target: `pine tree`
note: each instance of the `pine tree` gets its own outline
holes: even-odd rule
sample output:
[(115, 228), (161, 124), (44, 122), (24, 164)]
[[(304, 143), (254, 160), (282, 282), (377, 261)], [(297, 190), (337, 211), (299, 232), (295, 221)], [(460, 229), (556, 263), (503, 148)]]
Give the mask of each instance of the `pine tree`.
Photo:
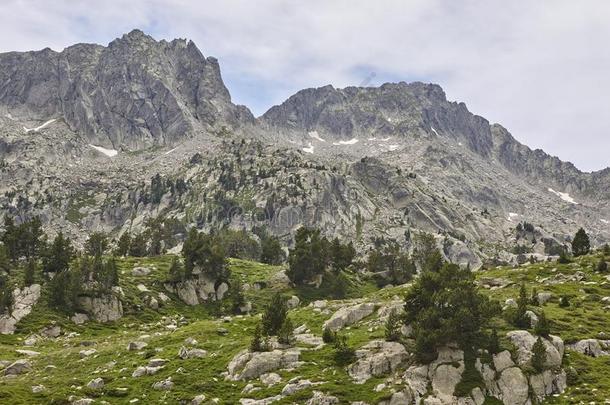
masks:
[(334, 359), (336, 364), (341, 367), (347, 365), (351, 363), (355, 360), (355, 350), (351, 347), (348, 344), (346, 336), (341, 335), (337, 335), (335, 339), (334, 346)]
[(385, 323), (385, 339), (388, 341), (399, 341), (401, 336), (401, 317), (396, 309), (392, 309), (389, 314), (387, 319)]
[(269, 350), (269, 346), (265, 338), (262, 334), (261, 326), (258, 322), (255, 327), (252, 339), (250, 345), (250, 352), (264, 352)]
[(317, 276), (324, 272), (328, 263), (328, 241), (319, 235), (321, 231), (303, 227), (298, 229), (295, 238), (295, 247), (289, 251), (289, 267), (286, 273), (290, 280), (296, 285), (302, 285), (312, 280)]
[(43, 257), (43, 271), (47, 272), (56, 273), (56, 274), (67, 270), (71, 261), (73, 258), (75, 253), (69, 238), (65, 238), (62, 232), (60, 231)]
[(516, 326), (520, 328), (527, 329), (531, 327), (531, 321), (527, 314), (528, 308), (529, 300), (527, 296), (527, 292), (524, 284), (522, 283), (520, 288), (519, 295), (517, 302), (517, 308), (512, 320), (512, 323)]
[(135, 257), (145, 257), (147, 253), (147, 241), (144, 234), (141, 233), (134, 236), (131, 242), (129, 251), (129, 255)]
[(13, 296), (13, 289), (11, 285), (10, 285), (6, 276), (0, 275), (0, 314), (5, 314), (10, 313), (14, 301)]
[(126, 256), (129, 254), (131, 243), (131, 236), (128, 232), (124, 232), (120, 237), (117, 243), (117, 247), (115, 253), (118, 256), (122, 256), (120, 257)]
[(541, 312), (541, 313), (538, 318), (538, 321), (534, 329), (535, 334), (536, 334), (543, 337), (548, 338), (551, 332), (550, 328), (550, 324), (544, 312)]
[(590, 253), (590, 241), (589, 237), (583, 228), (580, 228), (577, 232), (573, 240), (572, 245), (572, 252), (575, 257), (581, 256)]
[(37, 265), (35, 260), (34, 259), (30, 259), (27, 264), (24, 270), (24, 285), (26, 286), (30, 286), (35, 283), (35, 274), (37, 269)]
[(596, 271), (600, 273), (606, 273), (608, 270), (608, 265), (604, 258), (601, 258), (596, 267)]
[(168, 281), (172, 283), (177, 283), (185, 280), (185, 275), (184, 268), (178, 259), (174, 257), (170, 266), (168, 273)]
[(286, 318), (281, 327), (278, 333), (278, 343), (289, 345), (293, 343), (294, 337), (293, 331), (294, 329), (293, 324), (290, 318)]
[(538, 337), (532, 348), (532, 352), (533, 354), (531, 360), (531, 364), (534, 369), (538, 372), (544, 371), (544, 366), (547, 360), (546, 349), (545, 345), (541, 337)]
[(270, 303), (266, 308), (262, 316), (262, 331), (264, 335), (269, 336), (277, 335), (280, 329), (284, 323), (288, 312), (286, 301), (280, 293), (276, 293), (272, 298)]
[(559, 300), (559, 307), (565, 308), (570, 306), (569, 298), (570, 297), (566, 295), (562, 295)]
[(328, 344), (330, 343), (334, 343), (336, 339), (336, 333), (333, 332), (330, 328), (326, 327), (327, 328), (324, 328), (322, 335), (323, 342)]
[(281, 263), (285, 258), (284, 252), (282, 249), (279, 239), (276, 237), (263, 237), (261, 244), (261, 262), (273, 265), (277, 265)]
[(85, 244), (85, 251), (88, 255), (93, 256), (102, 256), (105, 252), (108, 247), (108, 238), (106, 234), (102, 232), (95, 232), (90, 234)]

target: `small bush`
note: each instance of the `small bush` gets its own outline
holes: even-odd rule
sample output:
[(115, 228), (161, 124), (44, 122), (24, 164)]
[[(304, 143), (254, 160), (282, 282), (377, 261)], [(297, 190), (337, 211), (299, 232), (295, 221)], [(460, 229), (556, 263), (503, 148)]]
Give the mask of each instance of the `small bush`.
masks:
[(539, 316), (538, 322), (534, 328), (535, 334), (539, 335), (537, 336), (547, 337), (549, 336), (551, 332), (550, 328), (550, 324), (544, 312), (542, 312)]
[(261, 325), (257, 324), (255, 327), (252, 339), (250, 345), (250, 352), (264, 352), (269, 350), (269, 345), (266, 338), (262, 334)]
[(497, 334), (497, 330), (494, 328), (491, 333), (488, 339), (488, 345), (487, 349), (490, 354), (496, 354), (502, 351), (498, 335)]
[(272, 298), (271, 302), (266, 308), (262, 318), (262, 333), (267, 336), (277, 335), (282, 326), (285, 322), (288, 310), (287, 308), (286, 301), (280, 293), (276, 293)]
[(283, 324), (278, 333), (278, 342), (282, 344), (291, 345), (294, 339), (293, 331), (294, 329), (292, 321), (287, 317)]
[(540, 336), (537, 340), (533, 346), (532, 350), (533, 354), (532, 356), (531, 363), (532, 367), (538, 372), (542, 372), (544, 368), (544, 364), (546, 361), (546, 348)]
[(335, 342), (336, 338), (336, 333), (330, 330), (331, 329), (327, 327), (325, 328), (324, 328), (322, 336), (323, 342), (328, 344), (333, 343)]
[(562, 295), (559, 300), (559, 307), (566, 308), (570, 306), (569, 296), (565, 295)]
[(597, 272), (602, 273), (606, 273), (608, 270), (608, 265), (604, 258), (602, 258), (598, 263), (596, 269)]
[(392, 309), (386, 321), (385, 326), (385, 339), (388, 341), (399, 341), (401, 336), (401, 317), (396, 309)]
[(351, 363), (355, 360), (355, 350), (348, 345), (346, 337), (337, 335), (334, 344), (334, 350), (335, 348), (334, 357), (335, 363), (339, 366), (345, 366)]

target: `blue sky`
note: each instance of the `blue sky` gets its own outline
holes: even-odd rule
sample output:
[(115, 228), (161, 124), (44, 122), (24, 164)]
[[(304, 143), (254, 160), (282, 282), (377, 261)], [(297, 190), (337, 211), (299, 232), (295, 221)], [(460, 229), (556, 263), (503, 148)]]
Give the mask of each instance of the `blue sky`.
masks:
[(375, 2), (358, 0), (310, 1), (272, 0), (140, 0), (120, 1), (54, 0), (4, 0), (0, 5), (0, 51), (41, 49), (47, 46), (58, 50), (77, 42), (107, 43), (134, 28), (140, 28), (157, 39), (191, 38), (206, 56), (219, 58), (223, 76), (235, 102), (246, 105), (257, 115), (303, 88), (323, 86), (378, 85), (388, 81), (427, 81), (441, 84), (450, 100), (464, 101), (471, 111), (508, 128), (515, 137), (532, 148), (541, 148), (588, 171), (610, 167), (610, 53), (606, 50), (610, 37), (610, 2), (603, 0), (572, 1), (562, 0), (523, 1), (479, 0), (446, 1), (438, 0), (379, 0)]

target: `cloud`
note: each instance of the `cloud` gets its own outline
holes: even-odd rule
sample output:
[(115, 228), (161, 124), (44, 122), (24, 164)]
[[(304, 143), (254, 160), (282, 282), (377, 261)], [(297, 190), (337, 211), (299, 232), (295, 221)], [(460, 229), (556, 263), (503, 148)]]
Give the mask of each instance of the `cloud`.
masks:
[(522, 142), (574, 162), (580, 169), (593, 170), (610, 165), (610, 115), (610, 99), (607, 92), (610, 87), (610, 53), (606, 49), (610, 33), (610, 3), (604, 0), (577, 2), (564, 0), (531, 2), (494, 0), (449, 2), (440, 0), (380, 1), (337, 0), (332, 2), (317, 0), (302, 2), (271, 0), (248, 1), (144, 0), (94, 2), (70, 0), (47, 1), (7, 0), (0, 5), (0, 51), (38, 49), (48, 46), (57, 50), (76, 42), (107, 42), (137, 26), (157, 38), (185, 37), (194, 39), (204, 54), (219, 57), (225, 80), (236, 102), (248, 105), (258, 115), (302, 88), (332, 84), (338, 87), (368, 83), (378, 85), (385, 81), (416, 80), (436, 82), (443, 86), (449, 98), (466, 102), (472, 111), (506, 127)]

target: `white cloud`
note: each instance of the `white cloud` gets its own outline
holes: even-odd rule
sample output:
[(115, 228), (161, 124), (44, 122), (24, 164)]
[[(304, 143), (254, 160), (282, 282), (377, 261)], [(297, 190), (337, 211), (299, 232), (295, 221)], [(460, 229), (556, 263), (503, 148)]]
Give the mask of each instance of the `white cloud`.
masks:
[(610, 98), (606, 94), (610, 86), (610, 53), (606, 51), (610, 30), (610, 2), (599, 0), (580, 2), (566, 0), (530, 2), (523, 0), (509, 2), (500, 0), (448, 2), (439, 0), (385, 1), (326, 1), (288, 2), (277, 0), (248, 1), (144, 0), (94, 2), (68, 0), (48, 1), (6, 0), (0, 4), (0, 51), (38, 49), (47, 46), (57, 49), (82, 41), (105, 43), (137, 26), (159, 38), (189, 37), (196, 42), (204, 54), (218, 56), (228, 86), (237, 102), (247, 104), (258, 114), (302, 88), (332, 84), (338, 87), (360, 84), (375, 72), (372, 86), (384, 81), (419, 80), (440, 83), (450, 99), (466, 102), (472, 111), (507, 127), (517, 139), (573, 162), (584, 170), (598, 169), (610, 165), (607, 152), (610, 148)]

